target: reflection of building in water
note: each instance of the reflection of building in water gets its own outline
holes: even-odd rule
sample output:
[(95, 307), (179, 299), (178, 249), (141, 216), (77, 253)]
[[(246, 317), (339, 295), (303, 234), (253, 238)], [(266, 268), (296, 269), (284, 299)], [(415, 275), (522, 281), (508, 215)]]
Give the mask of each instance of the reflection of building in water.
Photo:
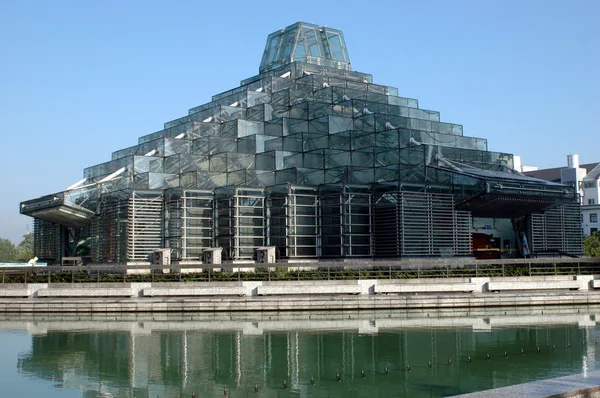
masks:
[[(173, 397), (196, 392), (197, 396), (221, 396), (224, 389), (252, 392), (256, 383), (261, 387), (261, 396), (277, 396), (283, 380), (288, 381), (288, 388), (302, 392), (312, 388), (338, 391), (342, 394), (365, 390), (371, 394), (384, 396), (400, 388), (406, 396), (418, 396), (427, 389), (428, 395), (448, 395), (553, 377), (552, 369), (560, 368), (562, 372), (575, 373), (594, 369), (589, 360), (595, 360), (596, 327), (581, 328), (571, 321), (570, 325), (549, 327), (495, 328), (478, 331), (468, 328), (423, 329), (426, 320), (421, 320), (421, 326), (403, 329), (385, 328), (385, 320), (364, 321), (373, 326), (377, 333), (359, 333), (359, 328), (349, 328), (340, 320), (337, 329), (319, 329), (317, 320), (312, 331), (287, 331), (281, 323), (259, 333), (250, 333), (252, 328), (261, 327), (261, 322), (204, 323), (204, 331), (197, 323), (132, 323), (129, 331), (55, 331), (32, 336), (32, 350), (18, 359), (19, 372), (55, 382), (58, 386), (122, 397), (134, 396)], [(494, 323), (494, 319), (474, 319), (473, 324)], [(337, 372), (345, 383), (331, 383)], [(385, 377), (382, 370), (388, 367), (391, 377)], [(315, 378), (317, 387), (310, 386), (310, 376)], [(360, 373), (363, 369), (368, 377), (362, 381)], [(406, 364), (411, 364), (411, 373), (406, 372)], [(578, 316), (572, 319), (586, 320), (587, 316)], [(473, 358), (473, 364), (467, 362), (467, 355)], [(432, 361), (432, 370), (427, 367), (428, 361)], [(485, 360), (488, 352), (493, 360)], [(547, 318), (549, 324), (557, 318)], [(535, 352), (538, 345), (542, 353)], [(523, 347), (526, 355), (519, 353)]]

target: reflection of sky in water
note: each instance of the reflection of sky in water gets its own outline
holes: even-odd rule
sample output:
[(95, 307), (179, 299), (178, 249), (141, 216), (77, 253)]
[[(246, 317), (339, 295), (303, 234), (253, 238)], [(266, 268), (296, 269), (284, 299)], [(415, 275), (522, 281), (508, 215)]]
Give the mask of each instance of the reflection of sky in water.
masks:
[[(132, 321), (118, 315), (110, 321), (96, 317), (35, 320), (0, 321), (0, 332), (3, 354), (0, 358), (3, 396), (89, 396), (150, 397), (209, 396), (223, 396), (224, 387), (234, 396), (256, 396), (253, 389), (258, 385), (260, 396), (350, 396), (446, 396), (595, 370), (598, 328), (592, 315), (574, 313), (537, 316), (495, 315), (483, 317), (400, 319), (386, 313), (338, 313), (330, 315), (290, 314), (233, 314), (226, 316), (177, 317), (145, 315)], [(540, 322), (534, 327), (520, 326), (534, 321)], [(283, 389), (283, 380), (287, 381), (287, 390)], [(341, 383), (334, 380), (339, 372)], [(2, 330), (10, 328), (21, 332)]]

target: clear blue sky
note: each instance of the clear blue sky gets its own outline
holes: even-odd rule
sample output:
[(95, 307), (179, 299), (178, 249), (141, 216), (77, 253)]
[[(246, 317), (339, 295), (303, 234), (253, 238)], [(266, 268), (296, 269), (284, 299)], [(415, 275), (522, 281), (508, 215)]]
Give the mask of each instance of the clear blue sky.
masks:
[(600, 161), (600, 0), (359, 1), (145, 1), (55, 1), (0, 0), (0, 135), (3, 149), (0, 156), (0, 236), (18, 243), (33, 219), (18, 214), (18, 202), (62, 190), (82, 178), (83, 168), (109, 160), (112, 151), (134, 145), (140, 136), (160, 130), (164, 122), (183, 116), (189, 108), (208, 102), (212, 95), (238, 86), (240, 80), (257, 74), (267, 34), (300, 20), (341, 29), (345, 35), (353, 69), (372, 74), (376, 83), (398, 87), (400, 95), (419, 99), (420, 107), (440, 111), (442, 120), (463, 124), (465, 135), (488, 138), (490, 150), (521, 154), (524, 164), (551, 167), (565, 165), (567, 153), (580, 153), (581, 163)]

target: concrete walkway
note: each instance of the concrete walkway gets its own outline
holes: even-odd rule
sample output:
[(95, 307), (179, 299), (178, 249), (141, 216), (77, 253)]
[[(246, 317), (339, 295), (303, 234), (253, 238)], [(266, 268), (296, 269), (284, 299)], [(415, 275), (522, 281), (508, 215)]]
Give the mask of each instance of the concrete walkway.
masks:
[(600, 397), (600, 371), (594, 371), (586, 374), (580, 374), (538, 381), (521, 384), (473, 393), (454, 396), (462, 398), (500, 398), (509, 397), (513, 398), (524, 397), (530, 398), (539, 397), (552, 397), (579, 398)]

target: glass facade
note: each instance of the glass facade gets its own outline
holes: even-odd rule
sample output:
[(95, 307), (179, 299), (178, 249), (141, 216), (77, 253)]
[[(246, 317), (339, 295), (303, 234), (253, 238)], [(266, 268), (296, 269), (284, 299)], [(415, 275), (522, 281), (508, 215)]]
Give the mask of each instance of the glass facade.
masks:
[[(139, 138), (137, 145), (114, 152), (109, 161), (84, 169), (83, 179), (68, 190), (21, 203), (21, 212), (35, 218), (36, 255), (45, 261), (58, 262), (61, 256), (77, 254), (79, 245), (87, 245), (93, 262), (120, 262), (145, 260), (154, 248), (171, 247), (173, 259), (198, 259), (205, 248), (222, 247), (226, 259), (253, 259), (256, 247), (276, 246), (280, 258), (448, 256), (470, 256), (472, 252), (472, 218), (481, 217), (507, 218), (531, 235), (533, 229), (553, 234), (532, 216), (553, 208), (570, 206), (577, 200), (574, 188), (526, 177), (513, 169), (513, 155), (488, 150), (487, 139), (465, 136), (461, 124), (442, 121), (439, 112), (420, 108), (417, 100), (399, 96), (397, 88), (373, 83), (372, 75), (352, 70), (343, 34), (338, 30), (300, 22), (268, 36), (258, 75), (242, 81), (239, 87), (213, 96), (211, 102), (190, 109), (186, 116), (167, 122), (162, 130)], [(573, 243), (569, 250), (579, 253), (581, 236), (562, 230)]]

